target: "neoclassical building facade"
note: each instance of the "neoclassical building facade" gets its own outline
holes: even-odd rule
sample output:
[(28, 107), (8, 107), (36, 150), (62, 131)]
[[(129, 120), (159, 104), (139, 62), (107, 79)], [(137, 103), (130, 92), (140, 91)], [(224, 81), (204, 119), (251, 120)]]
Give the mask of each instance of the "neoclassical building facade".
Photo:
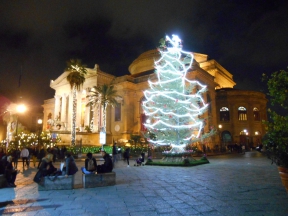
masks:
[[(159, 54), (157, 50), (150, 50), (142, 54), (130, 64), (129, 69), (130, 75), (126, 75), (117, 77), (105, 72), (101, 71), (97, 63), (94, 68), (87, 68), (87, 73), (85, 82), (81, 90), (77, 92), (77, 111), (76, 124), (78, 128), (76, 139), (84, 145), (100, 145), (99, 140), (99, 131), (103, 124), (102, 113), (101, 108), (88, 106), (88, 100), (89, 90), (95, 86), (106, 84), (113, 84), (119, 96), (117, 98), (118, 106), (112, 107), (108, 107), (106, 131), (107, 135), (107, 144), (112, 144), (113, 141), (124, 142), (130, 139), (131, 134), (142, 135), (142, 131), (145, 130), (143, 124), (146, 118), (141, 106), (143, 98), (143, 91), (148, 88), (148, 79), (155, 79), (154, 74), (154, 60), (159, 58)], [(231, 74), (215, 60), (209, 60), (207, 55), (198, 53), (193, 53), (194, 57), (193, 65), (187, 75), (189, 79), (196, 80), (206, 85), (208, 90), (204, 94), (204, 100), (210, 104), (208, 111), (205, 115), (209, 119), (205, 127), (207, 132), (212, 128), (217, 128), (217, 133), (204, 144), (211, 148), (218, 146), (226, 146), (233, 143), (241, 143), (251, 147), (257, 146), (265, 132), (261, 121), (267, 119), (266, 112), (266, 106), (267, 100), (264, 94), (259, 92), (239, 90), (232, 88), (236, 85)], [(43, 105), (44, 111), (44, 119), (43, 129), (60, 135), (63, 144), (69, 145), (70, 141), (72, 102), (71, 88), (66, 78), (69, 72), (65, 71), (57, 79), (50, 82), (50, 87), (55, 90), (55, 94), (54, 98), (45, 100)], [(92, 130), (88, 132), (84, 127), (88, 127)]]

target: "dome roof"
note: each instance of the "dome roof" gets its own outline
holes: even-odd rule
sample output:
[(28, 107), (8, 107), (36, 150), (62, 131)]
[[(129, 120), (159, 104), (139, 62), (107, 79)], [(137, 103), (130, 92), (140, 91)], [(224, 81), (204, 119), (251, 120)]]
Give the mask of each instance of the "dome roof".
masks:
[(128, 69), (131, 75), (142, 74), (140, 73), (146, 72), (152, 70), (154, 70), (154, 61), (158, 59), (159, 59), (160, 55), (159, 51), (156, 49), (152, 50), (150, 50), (143, 53), (136, 59), (131, 63)]
[[(128, 69), (131, 75), (139, 75), (148, 71), (154, 70), (154, 61), (159, 59), (160, 58), (160, 54), (158, 50), (156, 49), (152, 49), (154, 50), (150, 50), (143, 53), (136, 59), (131, 63)], [(197, 53), (193, 53), (194, 59), (195, 60), (200, 63), (200, 62), (204, 62), (207, 61), (208, 56), (204, 54)]]

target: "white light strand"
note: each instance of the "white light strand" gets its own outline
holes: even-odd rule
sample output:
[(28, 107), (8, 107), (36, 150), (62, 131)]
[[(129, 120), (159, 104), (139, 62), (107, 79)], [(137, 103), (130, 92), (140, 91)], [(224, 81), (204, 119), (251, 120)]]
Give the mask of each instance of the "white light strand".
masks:
[(167, 145), (178, 146), (177, 148), (182, 149), (194, 139), (199, 138), (205, 125), (201, 117), (208, 107), (201, 95), (208, 90), (206, 86), (195, 80), (189, 80), (186, 76), (188, 71), (191, 69), (193, 61), (193, 53), (182, 51), (182, 47), (180, 38), (174, 34), (171, 40), (169, 36), (166, 36), (166, 46), (159, 50), (161, 56), (159, 60), (155, 61), (155, 71), (157, 79), (158, 80), (148, 81), (150, 89), (143, 92), (146, 99), (142, 104), (142, 107), (147, 118), (148, 116), (147, 122), (143, 125), (148, 129), (147, 137), (152, 134), (155, 134), (155, 139), (149, 139), (149, 142), (159, 145)]

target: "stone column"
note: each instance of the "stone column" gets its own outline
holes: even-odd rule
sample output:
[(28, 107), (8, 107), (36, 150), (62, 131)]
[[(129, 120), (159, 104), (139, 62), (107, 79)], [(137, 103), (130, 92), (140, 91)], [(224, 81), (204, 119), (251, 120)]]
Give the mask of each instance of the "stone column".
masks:
[[(61, 112), (61, 120), (59, 120), (63, 123), (66, 123), (67, 125), (67, 94), (63, 94), (62, 97), (62, 105), (61, 109), (62, 107)], [(63, 124), (62, 126), (64, 126)]]
[(101, 117), (100, 119), (101, 111), (101, 107), (103, 107), (99, 104), (97, 104), (94, 109), (94, 124), (93, 126), (94, 132), (98, 132), (100, 131), (101, 121), (100, 123)]
[(77, 91), (77, 97), (76, 95), (77, 100), (76, 119), (76, 127), (79, 127), (80, 130), (81, 125), (82, 127), (81, 122), (82, 106), (82, 93), (81, 91)]
[(54, 96), (55, 98), (55, 106), (54, 115), (53, 119), (55, 120), (57, 120), (55, 119), (59, 117), (60, 107), (60, 100), (61, 96), (60, 95), (56, 95)]
[(73, 102), (73, 97), (72, 90), (68, 96), (68, 115), (67, 122), (67, 126), (66, 126), (68, 131), (71, 131), (72, 118)]
[[(84, 125), (84, 128), (87, 124), (89, 127), (90, 123), (90, 106), (88, 106), (84, 105), (86, 106), (85, 109)], [(85, 103), (88, 104), (88, 100), (86, 97)]]

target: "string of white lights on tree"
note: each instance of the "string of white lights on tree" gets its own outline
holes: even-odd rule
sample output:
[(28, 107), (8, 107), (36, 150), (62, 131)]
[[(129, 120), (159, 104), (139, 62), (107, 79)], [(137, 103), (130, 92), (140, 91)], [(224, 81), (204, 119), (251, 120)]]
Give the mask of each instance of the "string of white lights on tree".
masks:
[(184, 152), (186, 146), (201, 137), (205, 124), (205, 119), (202, 117), (203, 113), (207, 111), (208, 105), (203, 99), (202, 96), (206, 90), (206, 86), (195, 80), (189, 80), (186, 76), (189, 70), (191, 70), (193, 61), (193, 53), (182, 51), (182, 44), (180, 39), (177, 35), (172, 35), (172, 39), (167, 35), (165, 39), (160, 40), (160, 45), (158, 49), (161, 56), (155, 63), (155, 74), (158, 80), (150, 80), (148, 81), (150, 89), (144, 91), (145, 99), (142, 104), (143, 109), (146, 116), (147, 120), (144, 124), (147, 130), (145, 135), (149, 142), (158, 145), (171, 145), (172, 147), (171, 152)]

